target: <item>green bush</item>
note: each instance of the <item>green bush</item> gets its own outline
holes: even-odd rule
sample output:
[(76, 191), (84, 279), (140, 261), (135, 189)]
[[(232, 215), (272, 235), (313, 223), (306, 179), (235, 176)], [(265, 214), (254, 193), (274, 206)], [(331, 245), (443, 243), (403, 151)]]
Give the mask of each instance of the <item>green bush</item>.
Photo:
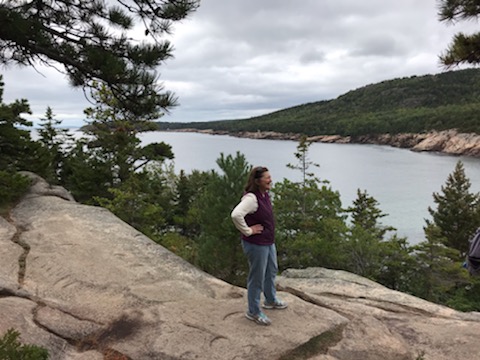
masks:
[(158, 238), (154, 238), (154, 241), (161, 245), (170, 251), (181, 257), (185, 260), (193, 264), (195, 262), (197, 255), (197, 244), (192, 240), (180, 234), (172, 232), (168, 232)]
[(19, 174), (15, 172), (9, 171), (0, 171), (0, 212), (6, 208), (21, 197), (25, 193), (29, 186), (31, 181), (26, 177)]
[(0, 360), (48, 360), (49, 355), (47, 350), (41, 347), (35, 345), (21, 344), (18, 340), (20, 333), (13, 329), (9, 329), (1, 339), (0, 337)]

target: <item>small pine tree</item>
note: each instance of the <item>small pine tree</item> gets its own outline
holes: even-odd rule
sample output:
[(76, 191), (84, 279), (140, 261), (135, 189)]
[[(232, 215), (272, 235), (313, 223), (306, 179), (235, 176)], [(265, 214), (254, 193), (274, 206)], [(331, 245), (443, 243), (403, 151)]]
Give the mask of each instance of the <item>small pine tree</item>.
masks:
[(382, 248), (379, 269), (379, 271), (374, 279), (383, 285), (395, 290), (411, 293), (412, 284), (417, 276), (415, 268), (415, 259), (413, 255), (413, 247), (409, 245), (406, 237), (398, 237), (395, 233), (392, 237), (381, 243)]
[(35, 345), (23, 344), (17, 339), (20, 337), (20, 333), (13, 329), (9, 329), (0, 340), (0, 359), (5, 360), (47, 360), (49, 356), (48, 351), (45, 349)]
[(111, 199), (113, 193), (108, 189), (118, 187), (130, 177), (150, 163), (161, 163), (166, 159), (172, 159), (174, 156), (169, 145), (164, 143), (152, 143), (142, 147), (138, 133), (154, 130), (155, 126), (148, 118), (138, 118), (120, 108), (116, 97), (107, 87), (97, 84), (91, 94), (96, 103), (94, 107), (84, 110), (90, 120), (84, 131), (90, 137), (77, 140), (75, 148), (71, 151), (66, 159), (62, 175), (62, 184), (71, 191), (77, 200), (81, 202), (92, 202), (92, 197), (96, 196)]
[(213, 171), (205, 187), (194, 205), (201, 229), (201, 233), (198, 239), (198, 264), (202, 269), (219, 278), (238, 285), (244, 285), (247, 263), (243, 254), (238, 230), (234, 226), (230, 217), (231, 212), (241, 199), (245, 182), (251, 169), (244, 155), (237, 152), (235, 158), (231, 155), (226, 156), (222, 153), (217, 163), (221, 170), (221, 174)]
[(31, 114), (28, 102), (24, 99), (16, 101), (10, 104), (3, 104), (3, 98), (4, 84), (0, 74), (0, 170), (25, 170), (36, 171), (36, 166), (35, 155), (38, 147), (36, 143), (31, 140), (30, 131), (24, 128), (32, 126), (32, 123), (23, 118), (23, 114)]
[(173, 222), (177, 231), (184, 236), (194, 238), (199, 236), (201, 227), (198, 218), (198, 208), (195, 207), (196, 200), (203, 192), (203, 190), (211, 176), (209, 172), (202, 172), (195, 169), (191, 174), (187, 175), (181, 170), (174, 187), (173, 214)]
[(20, 198), (26, 191), (30, 185), (31, 182), (29, 178), (23, 176), (18, 173), (11, 171), (4, 171), (0, 170), (0, 214), (8, 212), (9, 206)]
[(301, 268), (312, 266), (339, 267), (342, 263), (342, 253), (337, 251), (343, 240), (346, 232), (345, 216), (341, 205), (340, 194), (332, 189), (327, 181), (322, 181), (315, 177), (313, 173), (307, 172), (310, 166), (320, 166), (309, 160), (308, 154), (310, 143), (304, 135), (300, 140), (295, 157), (299, 160), (297, 165), (288, 164), (287, 167), (301, 171), (302, 175), (302, 182), (295, 183), (285, 179), (281, 182), (276, 183), (272, 191), (274, 195), (274, 207), (277, 226), (276, 237), (277, 241), (279, 268), (293, 267)]
[(413, 289), (414, 294), (427, 300), (442, 304), (446, 304), (449, 300), (451, 295), (455, 293), (458, 287), (464, 285), (468, 284), (467, 272), (462, 269), (458, 250), (446, 246), (447, 240), (442, 234), (442, 230), (434, 224), (430, 224), (425, 227), (426, 241), (414, 246), (415, 257), (417, 261), (416, 267), (416, 285)]
[(374, 198), (368, 195), (366, 190), (362, 192), (360, 189), (357, 189), (357, 197), (353, 202), (353, 206), (346, 210), (351, 214), (353, 226), (360, 227), (369, 232), (379, 239), (383, 239), (386, 232), (395, 230), (395, 228), (382, 226), (379, 222), (379, 220), (387, 215), (380, 210), (378, 201)]
[(132, 175), (118, 187), (108, 189), (113, 198), (106, 198), (94, 197), (94, 199), (99, 205), (108, 209), (121, 219), (154, 240), (155, 240), (163, 233), (166, 226), (166, 211), (169, 207), (169, 199), (164, 199), (165, 188), (164, 181), (161, 177), (154, 174), (145, 172)]
[(314, 178), (314, 173), (308, 172), (310, 166), (320, 167), (320, 165), (311, 161), (309, 158), (309, 149), (312, 143), (310, 140), (309, 142), (307, 138), (304, 134), (300, 139), (297, 146), (297, 150), (294, 154), (298, 161), (297, 165), (289, 163), (287, 167), (291, 169), (300, 170), (302, 174), (302, 183), (305, 187), (306, 180), (310, 178)]
[(40, 128), (38, 131), (39, 137), (39, 141), (43, 146), (44, 150), (44, 156), (39, 159), (44, 165), (44, 178), (50, 183), (58, 183), (66, 154), (71, 148), (73, 140), (72, 139), (72, 135), (68, 133), (68, 130), (59, 128), (63, 120), (56, 120), (51, 108), (47, 106), (45, 117), (40, 119)]
[(377, 280), (384, 265), (383, 261), (385, 254), (386, 246), (384, 242), (385, 232), (395, 230), (393, 227), (385, 227), (380, 224), (378, 220), (387, 215), (382, 213), (378, 206), (378, 201), (359, 189), (357, 191), (357, 198), (353, 201), (353, 206), (346, 210), (352, 215), (352, 224), (350, 228), (344, 250), (350, 259), (346, 265), (346, 269), (362, 276)]
[(440, 235), (446, 239), (446, 245), (460, 251), (460, 257), (463, 259), (468, 250), (468, 241), (471, 236), (480, 223), (480, 199), (479, 194), (473, 194), (469, 192), (471, 184), (469, 179), (466, 176), (462, 162), (458, 161), (453, 173), (449, 175), (445, 185), (441, 187), (441, 192), (433, 194), (434, 201), (437, 205), (436, 209), (429, 207), (428, 210), (433, 219), (432, 221), (427, 221), (427, 225), (433, 224), (439, 228)]

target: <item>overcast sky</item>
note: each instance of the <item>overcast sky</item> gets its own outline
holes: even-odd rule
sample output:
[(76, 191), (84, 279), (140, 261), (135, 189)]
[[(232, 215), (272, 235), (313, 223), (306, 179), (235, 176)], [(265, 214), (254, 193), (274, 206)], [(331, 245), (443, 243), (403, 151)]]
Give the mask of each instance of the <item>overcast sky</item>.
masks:
[[(440, 73), (445, 70), (439, 64), (438, 56), (449, 44), (454, 33), (462, 31), (469, 33), (480, 30), (480, 24), (473, 22), (451, 24), (438, 22), (438, 0), (301, 0), (202, 0), (200, 8), (187, 19), (175, 25), (175, 31), (171, 39), (175, 49), (173, 58), (159, 68), (160, 79), (168, 90), (175, 92), (181, 104), (161, 120), (176, 122), (246, 118), (309, 102), (333, 99), (344, 93), (366, 85), (400, 77)], [(34, 120), (44, 116), (47, 105), (51, 107), (57, 119), (62, 119), (65, 126), (80, 126), (84, 124), (83, 109), (89, 105), (81, 90), (70, 87), (65, 76), (51, 68), (40, 68), (36, 71), (30, 68), (9, 67), (0, 69), (5, 81), (4, 102), (9, 103), (16, 99), (27, 98), (34, 114), (27, 119)]]

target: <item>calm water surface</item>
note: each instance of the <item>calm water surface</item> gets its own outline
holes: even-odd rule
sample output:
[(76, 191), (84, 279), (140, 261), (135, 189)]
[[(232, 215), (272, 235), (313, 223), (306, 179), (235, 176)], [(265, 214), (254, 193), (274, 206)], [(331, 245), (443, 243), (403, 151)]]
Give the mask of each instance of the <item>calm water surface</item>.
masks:
[[(472, 182), (471, 192), (480, 191), (480, 159), (465, 157), (458, 157), (427, 153), (417, 153), (409, 150), (377, 145), (335, 144), (312, 143), (309, 154), (311, 161), (320, 164), (319, 168), (313, 167), (309, 170), (322, 180), (328, 180), (333, 190), (340, 191), (343, 207), (349, 207), (356, 196), (357, 189), (365, 190), (379, 202), (380, 209), (389, 216), (383, 217), (383, 224), (396, 227), (399, 235), (408, 237), (410, 243), (414, 244), (424, 239), (423, 228), (426, 219), (430, 219), (428, 207), (434, 207), (432, 192), (439, 192), (459, 159), (464, 163), (466, 174)], [(175, 157), (174, 161), (176, 173), (183, 169), (188, 173), (195, 169), (202, 170), (219, 169), (216, 162), (221, 153), (235, 155), (237, 151), (245, 155), (248, 162), (254, 166), (261, 165), (268, 167), (274, 181), (280, 181), (284, 178), (294, 181), (299, 181), (301, 177), (300, 171), (287, 168), (286, 164), (295, 162), (294, 153), (298, 144), (294, 141), (274, 140), (259, 140), (193, 133), (152, 132), (141, 135), (143, 144), (164, 141), (172, 146)]]

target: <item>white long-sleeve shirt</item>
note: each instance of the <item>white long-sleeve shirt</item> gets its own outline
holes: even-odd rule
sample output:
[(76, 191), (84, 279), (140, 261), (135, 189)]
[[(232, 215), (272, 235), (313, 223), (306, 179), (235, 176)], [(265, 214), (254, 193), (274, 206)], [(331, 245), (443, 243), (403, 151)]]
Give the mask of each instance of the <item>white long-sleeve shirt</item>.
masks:
[(252, 213), (256, 212), (258, 208), (258, 202), (255, 194), (251, 193), (246, 193), (242, 198), (239, 204), (232, 210), (231, 217), (233, 222), (235, 226), (243, 235), (248, 236), (252, 235), (252, 230), (247, 224), (245, 220), (245, 216)]

